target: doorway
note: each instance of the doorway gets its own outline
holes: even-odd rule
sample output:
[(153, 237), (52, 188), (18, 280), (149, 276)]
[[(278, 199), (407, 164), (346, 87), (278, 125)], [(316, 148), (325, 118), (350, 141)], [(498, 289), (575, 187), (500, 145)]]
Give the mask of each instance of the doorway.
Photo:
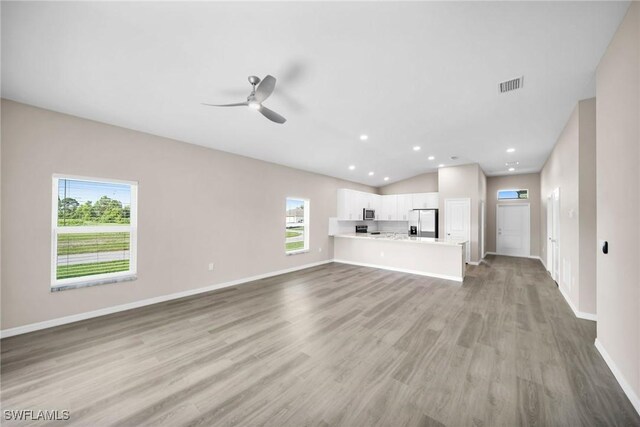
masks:
[(530, 256), (530, 204), (497, 204), (496, 245), (498, 255), (505, 255), (526, 257)]
[(470, 208), (471, 202), (469, 198), (461, 198), (459, 199), (445, 199), (445, 240), (466, 240), (466, 262), (470, 262), (471, 244), (471, 235), (470, 231), (471, 225), (470, 217), (471, 210)]
[(485, 255), (485, 234), (486, 226), (485, 222), (486, 212), (486, 206), (485, 201), (481, 201), (480, 212), (480, 252), (479, 256), (480, 260), (484, 259)]
[(560, 204), (560, 189), (556, 187), (549, 195), (547, 199), (547, 269), (554, 280), (558, 283), (559, 277), (559, 249), (560, 241), (559, 226)]

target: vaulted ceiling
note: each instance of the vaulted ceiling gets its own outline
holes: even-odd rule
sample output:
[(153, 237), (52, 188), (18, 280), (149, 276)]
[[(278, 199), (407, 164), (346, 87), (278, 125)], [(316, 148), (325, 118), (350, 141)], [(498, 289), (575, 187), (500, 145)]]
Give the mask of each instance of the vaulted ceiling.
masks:
[[(577, 101), (595, 95), (595, 68), (628, 6), (628, 2), (203, 2), (2, 2), (2, 96), (19, 102), (315, 172), (377, 186), (426, 172), (436, 170), (438, 163), (447, 165), (478, 162), (488, 175), (508, 174), (505, 162), (519, 161), (515, 174), (540, 170)], [(275, 92), (265, 105), (289, 119), (284, 125), (275, 124), (246, 108), (215, 109), (200, 104), (244, 101), (251, 89), (246, 76), (268, 74), (278, 78)], [(498, 82), (524, 75), (524, 88), (500, 95)]]

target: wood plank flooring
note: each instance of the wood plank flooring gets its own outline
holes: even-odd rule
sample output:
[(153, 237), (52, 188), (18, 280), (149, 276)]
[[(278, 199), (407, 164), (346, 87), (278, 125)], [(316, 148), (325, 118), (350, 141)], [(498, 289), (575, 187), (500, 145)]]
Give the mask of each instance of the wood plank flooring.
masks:
[(3, 409), (70, 410), (69, 422), (32, 422), (36, 425), (125, 426), (196, 426), (200, 425), (285, 426), (515, 426), (640, 425), (640, 419), (595, 348), (595, 322), (576, 319), (538, 260), (489, 256), (479, 267), (470, 266), (464, 284), (376, 269), (337, 264), (330, 264), (204, 294), (6, 339), (1, 342), (1, 397)]

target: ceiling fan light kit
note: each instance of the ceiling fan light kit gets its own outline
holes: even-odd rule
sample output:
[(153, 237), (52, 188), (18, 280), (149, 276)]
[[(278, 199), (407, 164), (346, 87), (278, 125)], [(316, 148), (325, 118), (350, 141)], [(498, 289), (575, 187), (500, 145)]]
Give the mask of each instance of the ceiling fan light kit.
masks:
[(247, 106), (258, 111), (268, 119), (276, 123), (281, 124), (287, 122), (284, 117), (262, 105), (262, 104), (273, 92), (275, 88), (276, 80), (273, 76), (268, 75), (262, 80), (256, 76), (249, 76), (248, 81), (252, 86), (252, 90), (248, 97), (246, 102), (218, 105), (220, 104), (211, 104), (203, 103), (203, 105), (218, 107), (226, 107)]

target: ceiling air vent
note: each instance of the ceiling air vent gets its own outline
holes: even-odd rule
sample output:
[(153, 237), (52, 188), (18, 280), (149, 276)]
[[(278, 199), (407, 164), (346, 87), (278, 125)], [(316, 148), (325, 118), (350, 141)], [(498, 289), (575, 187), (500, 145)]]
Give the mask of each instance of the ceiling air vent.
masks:
[(523, 76), (516, 78), (506, 81), (499, 83), (499, 85), (500, 93), (504, 93), (518, 89), (522, 88), (523, 84)]

